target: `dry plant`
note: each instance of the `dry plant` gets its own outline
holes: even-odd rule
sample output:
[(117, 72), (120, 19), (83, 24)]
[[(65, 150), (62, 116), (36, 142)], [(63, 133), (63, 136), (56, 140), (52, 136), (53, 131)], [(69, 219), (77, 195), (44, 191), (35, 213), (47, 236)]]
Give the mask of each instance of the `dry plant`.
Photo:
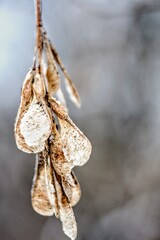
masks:
[(35, 4), (36, 12), (36, 44), (32, 67), (29, 71), (24, 81), (22, 89), (20, 106), (18, 112), (15, 125), (15, 137), (18, 148), (27, 153), (32, 153), (36, 154), (36, 160), (35, 173), (31, 193), (32, 205), (35, 211), (44, 216), (49, 216), (54, 215), (62, 221), (62, 225), (64, 233), (73, 240), (77, 237), (77, 225), (72, 207), (79, 201), (81, 194), (80, 186), (76, 177), (72, 169), (76, 166), (83, 166), (88, 160), (91, 153), (91, 145), (89, 141), (86, 137), (71, 120), (69, 116), (65, 100), (60, 84), (60, 76), (57, 69), (58, 64), (64, 74), (66, 86), (71, 100), (78, 106), (80, 106), (80, 99), (78, 93), (65, 68), (55, 48), (49, 39), (42, 23), (41, 14), (41, 0), (36, 0)]

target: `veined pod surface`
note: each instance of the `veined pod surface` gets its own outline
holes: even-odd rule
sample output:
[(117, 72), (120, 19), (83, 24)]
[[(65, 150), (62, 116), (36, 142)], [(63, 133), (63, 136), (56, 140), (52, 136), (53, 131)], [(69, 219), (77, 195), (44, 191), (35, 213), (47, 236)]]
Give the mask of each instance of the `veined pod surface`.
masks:
[(21, 133), (23, 136), (25, 140), (26, 144), (34, 149), (34, 153), (37, 153), (43, 151), (45, 147), (46, 141), (51, 133), (52, 128), (52, 124), (49, 112), (45, 102), (42, 100), (41, 102), (34, 98), (28, 110), (24, 115), (21, 121), (20, 128)]
[(65, 157), (68, 161), (73, 163), (74, 166), (81, 166), (85, 164), (88, 160), (91, 154), (92, 147), (90, 142), (88, 139), (72, 121), (69, 117), (68, 114), (62, 105), (57, 101), (53, 98), (49, 100), (49, 101), (51, 105), (53, 111), (54, 111), (58, 118), (60, 126), (60, 132), (62, 144), (62, 149)]

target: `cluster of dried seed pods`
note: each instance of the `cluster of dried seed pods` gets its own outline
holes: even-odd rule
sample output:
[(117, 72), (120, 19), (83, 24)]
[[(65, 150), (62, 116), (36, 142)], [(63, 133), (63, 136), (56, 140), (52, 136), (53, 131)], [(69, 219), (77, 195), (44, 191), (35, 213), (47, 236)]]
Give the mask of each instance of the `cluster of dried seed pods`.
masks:
[(15, 124), (15, 137), (18, 148), (27, 153), (32, 153), (36, 154), (36, 160), (35, 175), (33, 180), (33, 184), (31, 192), (32, 205), (35, 211), (44, 216), (49, 216), (54, 215), (62, 221), (62, 225), (64, 233), (74, 240), (77, 235), (77, 226), (74, 214), (72, 208), (79, 200), (81, 195), (80, 185), (72, 169), (76, 166), (81, 166), (87, 162), (91, 153), (91, 145), (89, 141), (86, 137), (77, 127), (72, 121), (69, 116), (60, 84), (60, 76), (57, 69), (58, 64), (64, 74), (68, 92), (72, 101), (78, 106), (80, 105), (80, 99), (76, 89), (63, 65), (61, 60), (43, 28), (41, 28), (41, 53), (37, 57), (38, 49), (34, 52), (36, 53), (32, 69), (28, 72), (23, 84), (20, 105)]

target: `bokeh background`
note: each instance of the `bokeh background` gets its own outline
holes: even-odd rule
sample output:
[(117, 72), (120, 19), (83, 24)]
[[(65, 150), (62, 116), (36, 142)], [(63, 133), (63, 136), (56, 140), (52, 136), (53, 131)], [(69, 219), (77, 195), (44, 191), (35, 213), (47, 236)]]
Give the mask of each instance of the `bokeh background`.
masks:
[[(54, 43), (79, 91), (82, 99), (82, 109), (76, 109), (73, 104), (68, 101), (71, 117), (92, 142), (93, 150), (90, 160), (84, 167), (74, 169), (81, 184), (82, 192), (82, 197), (79, 203), (74, 209), (79, 229), (78, 240), (160, 240), (160, 0), (43, 0), (43, 20), (50, 37)], [(0, 240), (67, 240), (62, 231), (60, 222), (54, 217), (43, 217), (34, 212), (31, 206), (30, 195), (35, 160), (33, 155), (28, 155), (18, 150), (15, 144), (13, 129), (16, 115), (20, 100), (20, 91), (25, 75), (32, 63), (35, 36), (34, 9), (33, 1), (23, 0), (0, 0)]]

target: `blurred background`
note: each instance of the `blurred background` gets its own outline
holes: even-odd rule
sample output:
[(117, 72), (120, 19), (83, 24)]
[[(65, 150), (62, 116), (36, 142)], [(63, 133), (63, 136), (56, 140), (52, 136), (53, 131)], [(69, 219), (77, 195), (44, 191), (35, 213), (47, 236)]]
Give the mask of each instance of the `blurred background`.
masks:
[[(78, 224), (78, 240), (160, 240), (160, 0), (44, 0), (43, 5), (43, 17), (44, 23), (50, 37), (54, 43), (80, 93), (82, 101), (82, 109), (76, 109), (73, 104), (68, 101), (71, 118), (88, 137), (92, 141), (93, 151), (90, 160), (84, 167), (74, 169), (80, 182), (82, 190), (82, 198), (74, 210)], [(67, 240), (62, 231), (60, 221), (52, 217), (42, 217), (33, 211), (30, 199), (30, 192), (34, 170), (34, 155), (28, 155), (18, 150), (15, 143), (13, 130), (15, 118), (20, 101), (20, 93), (22, 84), (29, 67), (31, 66), (34, 46), (35, 30), (34, 8), (33, 1), (21, 0), (0, 0), (0, 240)]]

